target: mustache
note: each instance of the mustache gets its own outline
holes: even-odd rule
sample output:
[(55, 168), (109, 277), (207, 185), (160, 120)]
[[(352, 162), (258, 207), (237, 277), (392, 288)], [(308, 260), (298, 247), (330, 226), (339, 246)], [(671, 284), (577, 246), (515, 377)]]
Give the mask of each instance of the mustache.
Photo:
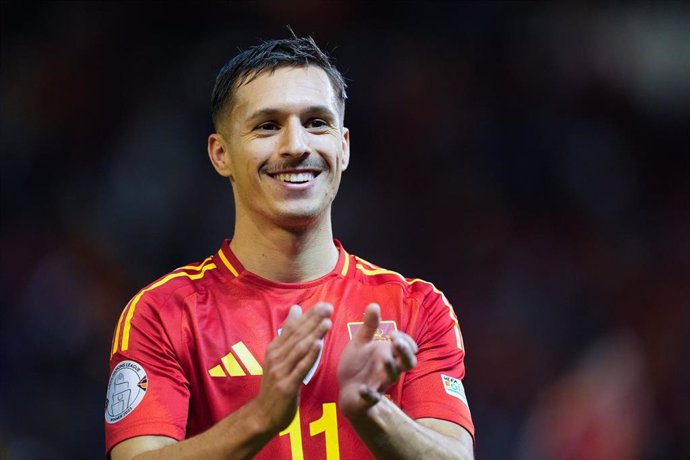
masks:
[(311, 170), (324, 171), (329, 169), (328, 165), (321, 157), (310, 157), (303, 158), (290, 158), (283, 160), (279, 160), (269, 163), (264, 164), (260, 169), (261, 173), (273, 174), (282, 171), (294, 169)]

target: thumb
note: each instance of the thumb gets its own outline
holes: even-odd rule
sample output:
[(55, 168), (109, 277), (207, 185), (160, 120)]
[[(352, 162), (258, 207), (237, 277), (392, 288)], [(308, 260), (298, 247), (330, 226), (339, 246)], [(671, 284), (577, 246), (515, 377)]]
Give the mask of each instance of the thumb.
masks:
[(364, 323), (357, 333), (357, 338), (367, 342), (372, 340), (377, 329), (378, 329), (380, 321), (380, 305), (373, 303), (367, 306), (364, 316)]

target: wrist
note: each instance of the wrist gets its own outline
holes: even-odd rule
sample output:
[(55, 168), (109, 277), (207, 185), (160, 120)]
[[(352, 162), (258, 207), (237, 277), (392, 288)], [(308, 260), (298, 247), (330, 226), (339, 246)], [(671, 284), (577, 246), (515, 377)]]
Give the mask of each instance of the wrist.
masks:
[(248, 404), (244, 406), (245, 410), (241, 416), (248, 430), (253, 438), (269, 440), (277, 434), (281, 430), (277, 427), (275, 427), (272, 419), (264, 409), (256, 400), (252, 400)]
[(390, 409), (389, 405), (393, 403), (388, 398), (384, 396), (377, 402), (371, 406), (368, 407), (361, 410), (344, 414), (345, 416), (353, 426), (366, 426), (371, 427), (372, 425), (381, 426), (384, 422), (385, 417), (390, 413)]

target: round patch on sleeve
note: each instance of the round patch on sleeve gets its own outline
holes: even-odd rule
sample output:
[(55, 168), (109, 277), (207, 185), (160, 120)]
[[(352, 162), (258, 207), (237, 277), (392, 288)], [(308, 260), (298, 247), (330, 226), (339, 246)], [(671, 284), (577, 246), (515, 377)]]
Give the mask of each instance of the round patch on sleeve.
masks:
[(120, 363), (114, 368), (109, 381), (107, 391), (105, 409), (105, 421), (110, 424), (118, 422), (129, 415), (141, 402), (145, 396), (147, 390), (148, 384), (147, 374), (141, 365), (133, 361), (128, 360)]

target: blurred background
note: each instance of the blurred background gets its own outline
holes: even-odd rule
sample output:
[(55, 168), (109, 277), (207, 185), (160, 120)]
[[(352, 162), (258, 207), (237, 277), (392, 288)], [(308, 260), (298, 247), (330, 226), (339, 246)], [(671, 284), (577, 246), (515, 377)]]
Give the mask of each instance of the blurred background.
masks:
[(352, 159), (334, 208), (335, 233), (349, 251), (391, 269), (433, 281), (455, 305), (467, 347), (465, 384), (477, 430), (478, 459), (690, 459), (690, 143), (690, 7), (682, 2), (410, 2), (388, 3), (290, 1), (220, 2), (12, 2), (1, 1), (0, 72), (1, 190), (0, 457), (15, 460), (103, 458), (103, 402), (108, 378), (108, 352), (116, 319), (127, 301), (140, 288), (174, 268), (213, 253), (232, 232), (234, 212), (229, 184), (214, 173), (206, 155), (211, 87), (218, 69), (238, 51), (267, 38), (287, 37), (286, 23), (300, 35), (312, 34), (323, 47), (332, 50), (349, 83), (346, 123), (352, 134)]

